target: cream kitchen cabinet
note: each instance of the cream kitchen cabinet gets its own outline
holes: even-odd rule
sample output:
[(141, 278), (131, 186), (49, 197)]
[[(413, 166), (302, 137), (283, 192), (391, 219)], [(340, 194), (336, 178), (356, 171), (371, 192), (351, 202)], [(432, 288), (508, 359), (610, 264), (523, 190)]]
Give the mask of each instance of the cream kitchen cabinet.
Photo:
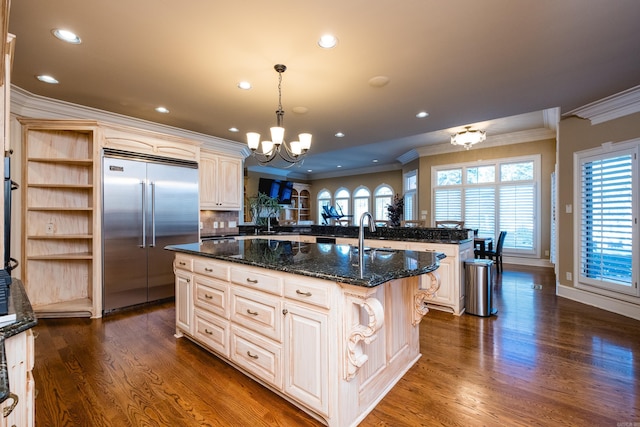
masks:
[(201, 209), (217, 210), (240, 210), (242, 205), (243, 188), (242, 163), (241, 159), (223, 156), (205, 150), (201, 150), (200, 157), (199, 171), (200, 177), (200, 205)]
[(10, 337), (5, 340), (6, 363), (9, 379), (10, 395), (1, 405), (4, 416), (0, 420), (0, 427), (21, 426), (30, 427), (34, 426), (34, 389), (35, 385), (32, 373), (34, 362), (34, 336), (31, 329)]
[(179, 268), (174, 268), (174, 272), (176, 276), (176, 336), (182, 336), (182, 332), (191, 333), (191, 326), (193, 322), (193, 304), (192, 300), (193, 296), (193, 275), (188, 271), (183, 270)]
[(176, 276), (176, 336), (186, 335), (198, 343), (230, 361), (252, 376), (320, 414), (328, 415), (329, 396), (328, 392), (329, 352), (328, 328), (331, 291), (323, 281), (240, 265), (229, 265), (202, 257), (177, 254), (174, 264)]
[[(464, 260), (474, 257), (472, 241), (466, 243), (458, 244), (422, 243), (411, 244), (411, 249), (415, 250), (440, 252), (445, 254), (446, 258), (440, 260), (440, 266), (437, 271), (440, 276), (441, 284), (435, 298), (428, 303), (430, 307), (452, 311), (456, 315), (464, 314), (465, 305)], [(426, 277), (422, 280), (429, 280)]]

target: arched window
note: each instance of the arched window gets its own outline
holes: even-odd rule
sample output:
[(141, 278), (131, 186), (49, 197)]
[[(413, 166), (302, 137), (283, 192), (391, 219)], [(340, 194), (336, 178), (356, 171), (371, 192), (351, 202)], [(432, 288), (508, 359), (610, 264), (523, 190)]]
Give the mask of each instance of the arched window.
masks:
[(345, 188), (341, 188), (336, 191), (334, 199), (335, 201), (335, 205), (337, 212), (343, 215), (349, 215), (350, 211), (350, 192)]
[(324, 211), (324, 206), (331, 206), (331, 194), (328, 190), (324, 189), (318, 193), (317, 198), (317, 224), (324, 224), (325, 222), (322, 214)]
[(358, 224), (361, 216), (364, 212), (368, 212), (370, 207), (370, 200), (371, 194), (369, 190), (365, 187), (359, 187), (354, 191), (353, 196), (353, 215), (354, 213), (353, 222), (354, 224)]
[(376, 221), (388, 221), (388, 215), (387, 206), (392, 204), (393, 198), (393, 190), (389, 185), (383, 184), (376, 189), (374, 194), (375, 206), (375, 214), (374, 216)]

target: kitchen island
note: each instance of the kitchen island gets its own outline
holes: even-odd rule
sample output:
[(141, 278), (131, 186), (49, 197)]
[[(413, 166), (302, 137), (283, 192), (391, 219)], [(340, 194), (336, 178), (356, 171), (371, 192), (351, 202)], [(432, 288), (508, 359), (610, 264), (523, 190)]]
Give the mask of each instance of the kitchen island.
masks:
[(174, 268), (176, 276), (176, 337), (186, 336), (331, 427), (355, 426), (365, 417), (419, 358), (419, 322), (428, 311), (425, 302), (434, 297), (439, 285), (437, 253), (383, 249), (366, 249), (363, 266), (359, 265), (357, 249), (347, 245), (306, 243), (264, 239), (227, 240), (168, 246), (176, 253)]

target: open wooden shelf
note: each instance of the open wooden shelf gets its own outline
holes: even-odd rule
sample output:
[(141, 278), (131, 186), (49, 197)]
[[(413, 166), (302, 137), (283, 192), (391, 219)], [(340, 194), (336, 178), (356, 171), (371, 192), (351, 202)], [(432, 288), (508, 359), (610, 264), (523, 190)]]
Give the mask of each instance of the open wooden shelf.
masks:
[(98, 144), (96, 140), (97, 129), (92, 121), (83, 126), (79, 121), (20, 119), (23, 126), (23, 204), (24, 208), (23, 281), (34, 310), (41, 317), (98, 317), (101, 313), (99, 287), (95, 284), (99, 262), (94, 259), (97, 243), (94, 238), (94, 230), (98, 229), (97, 204), (98, 190), (93, 186), (100, 182), (95, 166)]

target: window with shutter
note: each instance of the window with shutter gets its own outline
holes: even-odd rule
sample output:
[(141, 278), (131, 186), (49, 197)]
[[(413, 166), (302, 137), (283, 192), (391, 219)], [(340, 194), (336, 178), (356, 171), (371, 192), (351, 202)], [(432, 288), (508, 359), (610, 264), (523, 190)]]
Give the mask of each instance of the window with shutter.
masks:
[(627, 294), (638, 295), (637, 274), (633, 269), (638, 267), (638, 256), (633, 237), (637, 235), (636, 210), (638, 188), (637, 169), (637, 145), (629, 147), (625, 146), (615, 150), (601, 149), (605, 152), (588, 155), (578, 155), (580, 168), (579, 231), (579, 283)]

